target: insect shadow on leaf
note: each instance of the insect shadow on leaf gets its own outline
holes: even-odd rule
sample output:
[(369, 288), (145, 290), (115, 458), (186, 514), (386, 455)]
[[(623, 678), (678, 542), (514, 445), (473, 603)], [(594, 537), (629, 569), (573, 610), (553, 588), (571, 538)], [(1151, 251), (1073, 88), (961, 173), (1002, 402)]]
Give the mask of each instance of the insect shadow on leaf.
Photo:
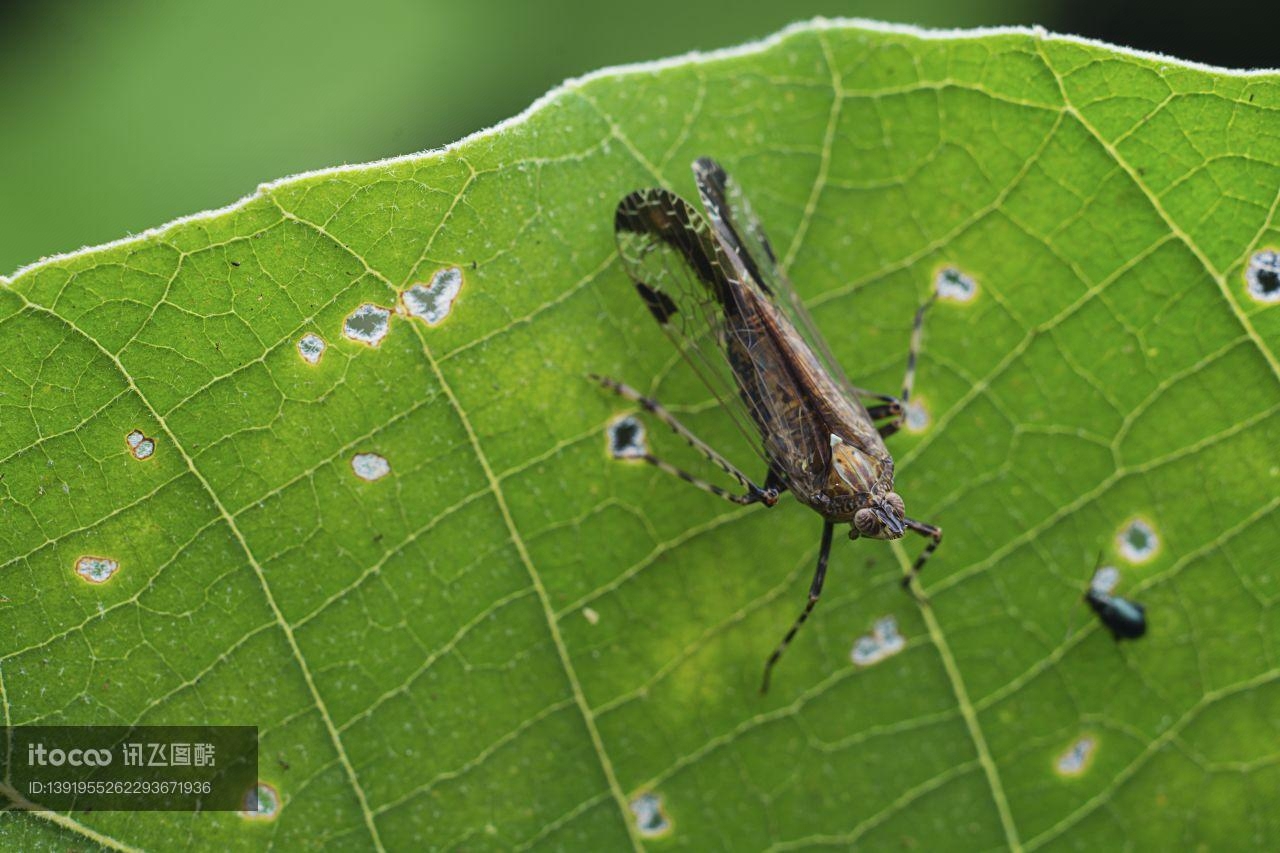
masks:
[(883, 440), (902, 428), (914, 380), (924, 315), (932, 297), (916, 311), (902, 393), (898, 398), (852, 386), (833, 356), (778, 262), (776, 254), (745, 196), (716, 161), (703, 157), (692, 168), (705, 216), (682, 198), (663, 188), (640, 189), (624, 197), (615, 211), (615, 234), (622, 263), (646, 308), (765, 463), (765, 477), (761, 485), (695, 435), (658, 402), (617, 380), (592, 374), (590, 378), (651, 414), (737, 482), (743, 492), (733, 492), (685, 471), (646, 451), (636, 457), (705, 491), (737, 504), (773, 506), (786, 490), (824, 519), (818, 560), (806, 604), (765, 664), (760, 693), (768, 691), (772, 669), (815, 607), (822, 592), (835, 525), (849, 523), (849, 538), (896, 540), (910, 530), (929, 540), (902, 580), (907, 590), (942, 540), (942, 529), (906, 516), (903, 499), (894, 490), (894, 462)]

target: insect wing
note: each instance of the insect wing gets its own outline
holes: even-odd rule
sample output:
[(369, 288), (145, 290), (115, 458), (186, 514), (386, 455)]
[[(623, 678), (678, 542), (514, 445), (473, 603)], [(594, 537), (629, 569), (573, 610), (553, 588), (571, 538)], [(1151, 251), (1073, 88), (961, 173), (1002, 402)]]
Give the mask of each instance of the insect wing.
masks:
[(725, 320), (715, 293), (731, 286), (716, 244), (704, 219), (677, 195), (655, 188), (632, 192), (619, 203), (615, 218), (615, 234), (621, 261), (643, 302), (677, 349), (759, 453), (760, 445), (752, 418), (745, 410), (730, 368), (718, 349), (725, 333)]
[(666, 190), (655, 188), (633, 192), (618, 205), (615, 226), (620, 256), (643, 301), (680, 352), (765, 461), (789, 488), (806, 492), (817, 488), (814, 481), (825, 472), (826, 436), (814, 425), (798, 422), (795, 416), (799, 394), (780, 354), (760, 321), (760, 294), (742, 258), (727, 253), (704, 218), (679, 197)]
[(853, 404), (860, 406), (861, 395), (848, 379), (785, 273), (781, 269), (771, 243), (745, 195), (737, 184), (713, 158), (703, 157), (694, 161), (693, 170), (702, 202), (718, 239), (735, 250), (749, 265), (749, 271), (779, 307)]

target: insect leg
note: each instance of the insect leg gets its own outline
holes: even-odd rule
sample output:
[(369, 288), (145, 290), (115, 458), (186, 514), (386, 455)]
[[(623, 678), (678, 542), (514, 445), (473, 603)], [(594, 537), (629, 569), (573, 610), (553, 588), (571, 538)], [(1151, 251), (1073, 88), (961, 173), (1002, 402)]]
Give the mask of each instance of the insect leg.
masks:
[(780, 494), (788, 489), (786, 484), (773, 468), (771, 467), (766, 477), (764, 488), (765, 493), (772, 491), (780, 495)]
[(872, 417), (887, 417), (895, 413), (901, 405), (901, 401), (894, 396), (872, 391), (855, 386), (849, 386), (860, 399), (872, 399), (882, 401), (885, 405), (868, 407), (869, 413), (881, 412), (880, 416), (874, 415)]
[(917, 577), (928, 559), (938, 547), (942, 539), (943, 532), (942, 528), (909, 518), (905, 518), (904, 523), (906, 527), (923, 536), (929, 537), (930, 541), (915, 561), (909, 573), (903, 577), (902, 584), (905, 589), (910, 589), (912, 581)]
[(897, 432), (902, 425), (905, 408), (903, 402), (891, 396), (867, 391), (855, 388), (855, 392), (862, 398), (870, 398), (885, 401), (881, 404), (867, 407), (868, 414), (873, 422), (891, 418), (892, 421), (877, 428), (882, 437), (887, 437)]
[(905, 404), (896, 398), (886, 395), (859, 392), (859, 397), (872, 397), (890, 402), (868, 407), (867, 412), (873, 422), (892, 418), (889, 422), (876, 427), (882, 438), (886, 438), (897, 432), (904, 423)]
[(887, 438), (895, 434), (900, 430), (903, 424), (903, 417), (897, 414), (892, 421), (876, 428), (882, 438)]
[(892, 417), (897, 417), (901, 415), (903, 410), (903, 404), (899, 401), (889, 398), (892, 402), (885, 404), (868, 407), (867, 412), (873, 420), (879, 420)]
[(854, 388), (860, 396), (881, 400), (883, 404), (868, 407), (868, 412), (874, 422), (888, 417), (894, 420), (878, 428), (881, 437), (888, 437), (900, 430), (905, 421), (906, 407), (913, 389), (919, 350), (922, 339), (923, 319), (926, 311), (933, 301), (932, 297), (917, 309), (914, 319), (906, 373), (904, 378), (902, 395), (898, 398)]
[(770, 506), (777, 501), (776, 491), (771, 498), (768, 492), (749, 486), (749, 491), (744, 494), (738, 495), (687, 472), (647, 452), (636, 457), (696, 487), (733, 503), (741, 505), (747, 505), (762, 502)]
[(748, 491), (744, 496), (734, 496), (722, 489), (692, 476), (647, 454), (643, 457), (652, 464), (699, 487), (737, 503), (747, 504), (759, 502), (772, 507), (777, 501), (779, 489), (768, 486), (761, 488), (735, 466), (695, 435), (657, 401), (643, 395), (629, 386), (616, 380), (590, 373), (589, 378), (617, 394), (640, 405), (644, 410), (651, 413), (694, 448), (736, 480)]
[(806, 621), (819, 599), (823, 587), (834, 530), (834, 523), (825, 520), (817, 565), (810, 589), (807, 604), (787, 633), (766, 662), (762, 683), (760, 690), (761, 695), (767, 693), (770, 684), (771, 670), (780, 658), (800, 628)]
[(918, 308), (914, 318), (908, 357), (908, 363), (903, 385), (903, 391), (899, 402), (904, 406), (909, 401), (914, 382), (918, 356), (922, 340), (923, 319), (927, 310), (935, 298), (931, 295), (929, 299)]

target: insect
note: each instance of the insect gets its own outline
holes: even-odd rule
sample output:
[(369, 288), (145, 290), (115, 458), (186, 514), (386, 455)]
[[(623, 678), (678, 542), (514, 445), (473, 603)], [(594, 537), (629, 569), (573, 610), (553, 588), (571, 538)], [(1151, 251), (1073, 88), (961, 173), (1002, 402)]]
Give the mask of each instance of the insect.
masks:
[(1111, 595), (1108, 590), (1096, 583), (1098, 575), (1095, 567), (1095, 579), (1085, 593), (1084, 600), (1099, 618), (1117, 642), (1123, 639), (1137, 639), (1145, 634), (1147, 626), (1144, 606), (1134, 601), (1118, 596)]
[(714, 159), (696, 159), (692, 168), (705, 216), (676, 194), (661, 188), (640, 189), (623, 198), (615, 212), (615, 234), (622, 263), (646, 307), (765, 462), (766, 471), (762, 486), (687, 429), (658, 402), (615, 380), (594, 375), (590, 378), (648, 411), (731, 477), (745, 490), (739, 495), (686, 472), (645, 451), (639, 458), (712, 494), (741, 505), (774, 505), (786, 490), (824, 519), (818, 558), (805, 607), (766, 661), (760, 693), (768, 691), (772, 669), (815, 607), (822, 593), (835, 526), (848, 523), (850, 539), (897, 540), (910, 530), (929, 539), (902, 582), (907, 589), (942, 540), (942, 529), (906, 516), (903, 499), (894, 490), (894, 462), (883, 440), (901, 428), (913, 383), (926, 302), (915, 313), (908, 364), (900, 398), (874, 393), (852, 385), (836, 362), (783, 271), (763, 229), (742, 192)]
[(1141, 638), (1146, 632), (1147, 626), (1144, 606), (1132, 600), (1111, 594), (1111, 590), (1120, 576), (1114, 568), (1102, 568), (1102, 553), (1098, 554), (1089, 586), (1083, 597), (1084, 601), (1111, 633), (1115, 641)]
[(1090, 589), (1085, 596), (1085, 600), (1116, 640), (1141, 638), (1145, 633), (1147, 626), (1144, 606), (1131, 600)]

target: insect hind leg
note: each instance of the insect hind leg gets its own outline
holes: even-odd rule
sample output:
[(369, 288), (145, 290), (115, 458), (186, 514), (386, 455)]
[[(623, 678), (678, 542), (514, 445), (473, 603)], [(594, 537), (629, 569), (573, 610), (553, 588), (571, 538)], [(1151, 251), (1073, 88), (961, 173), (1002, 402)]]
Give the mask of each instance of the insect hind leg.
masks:
[(873, 421), (881, 421), (887, 418), (892, 418), (889, 422), (876, 427), (882, 438), (886, 438), (897, 432), (903, 426), (905, 411), (905, 404), (895, 398), (883, 398), (892, 400), (892, 402), (876, 406), (868, 407), (867, 411)]
[(746, 494), (736, 495), (701, 478), (695, 476), (647, 452), (638, 457), (663, 471), (687, 482), (694, 486), (731, 502), (743, 505), (762, 503), (770, 507), (777, 503), (780, 490), (774, 483), (772, 471), (763, 488), (757, 485), (739, 469), (694, 434), (657, 401), (644, 395), (622, 382), (595, 374), (589, 374), (588, 378), (624, 398), (636, 403), (671, 429), (692, 447), (732, 477), (746, 490)]
[(923, 303), (917, 310), (914, 317), (908, 356), (908, 362), (903, 384), (903, 389), (900, 401), (904, 408), (910, 397), (913, 388), (919, 352), (922, 343), (923, 323), (924, 317), (928, 309), (933, 303), (935, 296), (931, 294), (930, 298)]
[(868, 407), (867, 411), (873, 421), (880, 421), (891, 417), (890, 422), (877, 427), (881, 437), (887, 438), (901, 429), (905, 422), (907, 406), (913, 390), (919, 352), (922, 340), (923, 321), (926, 312), (935, 299), (933, 296), (917, 309), (914, 317), (906, 371), (903, 382), (902, 395), (898, 397), (872, 392), (859, 388), (853, 389), (863, 398), (869, 398), (881, 401), (878, 405)]

